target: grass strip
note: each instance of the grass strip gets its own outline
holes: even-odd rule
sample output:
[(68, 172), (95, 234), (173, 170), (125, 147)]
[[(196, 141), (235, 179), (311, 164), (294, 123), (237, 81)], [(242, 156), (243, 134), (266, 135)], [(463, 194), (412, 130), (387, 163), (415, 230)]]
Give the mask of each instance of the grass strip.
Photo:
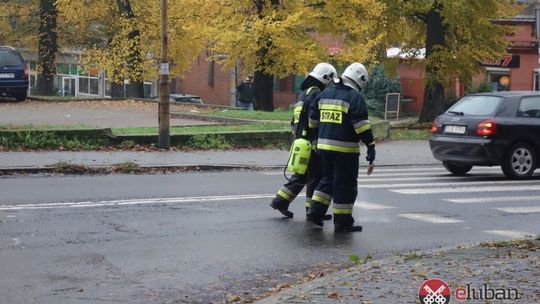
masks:
[[(226, 125), (189, 126), (183, 127), (170, 127), (170, 134), (187, 134), (210, 133), (224, 132), (241, 131), (256, 131), (279, 130), (290, 130), (290, 126), (288, 124), (280, 123), (258, 123), (254, 124)], [(141, 127), (139, 128), (113, 128), (112, 131), (114, 135), (155, 135), (159, 133), (159, 128), (154, 128)]]

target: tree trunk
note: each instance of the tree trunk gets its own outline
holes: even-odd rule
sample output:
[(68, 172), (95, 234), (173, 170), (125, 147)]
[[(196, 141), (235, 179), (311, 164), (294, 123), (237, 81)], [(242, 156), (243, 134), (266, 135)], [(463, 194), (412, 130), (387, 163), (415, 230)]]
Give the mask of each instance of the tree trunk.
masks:
[[(129, 56), (127, 60), (127, 65), (132, 75), (143, 75), (141, 65), (142, 61), (140, 47), (140, 32), (137, 28), (133, 28), (128, 35), (128, 41), (137, 41), (137, 43), (133, 43), (133, 47), (129, 51)], [(144, 98), (144, 85), (143, 80), (133, 76), (134, 77), (130, 77), (130, 82), (127, 88), (126, 93), (126, 97), (133, 97)], [(117, 4), (121, 15), (129, 20), (134, 20), (135, 18), (132, 8), (130, 4), (130, 0), (117, 0)]]
[(254, 75), (253, 94), (254, 92), (254, 106), (256, 110), (259, 110), (271, 112), (274, 110), (273, 99), (273, 93), (274, 77), (263, 72), (256, 71)]
[(38, 64), (37, 91), (39, 95), (49, 96), (54, 95), (54, 81), (56, 73), (56, 55), (58, 50), (57, 39), (57, 34), (56, 30), (57, 26), (57, 10), (53, 0), (40, 0), (39, 15), (40, 15), (39, 26), (39, 36), (38, 59), (37, 66)]
[(433, 121), (436, 116), (440, 114), (445, 98), (445, 91), (444, 86), (438, 73), (437, 63), (430, 62), (429, 58), (437, 51), (436, 46), (443, 46), (445, 43), (445, 34), (444, 19), (441, 13), (443, 5), (435, 1), (430, 11), (425, 15), (423, 19), (426, 25), (426, 60), (428, 63), (426, 66), (426, 81), (424, 93), (424, 101), (420, 117), (419, 118), (419, 122), (426, 122)]
[[(271, 112), (274, 110), (273, 97), (274, 77), (264, 72), (263, 73), (264, 67), (260, 66), (257, 66), (254, 76), (253, 91), (254, 89), (254, 109)], [(266, 62), (270, 65), (274, 63), (271, 59), (265, 58), (268, 54), (268, 50), (272, 47), (272, 41), (263, 36), (259, 37), (262, 47), (257, 52), (257, 56), (261, 58), (260, 62)], [(253, 0), (256, 7), (258, 16), (261, 20), (264, 17), (263, 12), (266, 0)], [(275, 8), (281, 5), (280, 0), (271, 0), (270, 3)]]

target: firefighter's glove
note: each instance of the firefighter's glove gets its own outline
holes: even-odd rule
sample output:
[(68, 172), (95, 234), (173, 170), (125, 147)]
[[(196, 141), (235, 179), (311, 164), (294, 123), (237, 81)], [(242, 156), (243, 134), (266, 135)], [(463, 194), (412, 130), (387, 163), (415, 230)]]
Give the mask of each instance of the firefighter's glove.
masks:
[(374, 145), (369, 145), (367, 146), (366, 159), (369, 163), (373, 163), (373, 160), (374, 162), (376, 156), (375, 145), (373, 144)]

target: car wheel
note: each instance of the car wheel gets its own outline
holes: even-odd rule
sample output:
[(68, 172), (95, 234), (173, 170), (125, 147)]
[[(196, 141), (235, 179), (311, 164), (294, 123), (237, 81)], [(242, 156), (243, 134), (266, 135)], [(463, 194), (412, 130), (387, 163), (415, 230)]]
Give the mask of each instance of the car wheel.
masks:
[(15, 95), (15, 99), (18, 101), (25, 101), (27, 97), (27, 93), (20, 93)]
[(453, 162), (443, 161), (443, 164), (446, 169), (450, 172), (455, 175), (462, 176), (469, 172), (472, 169), (473, 165), (460, 163)]
[(524, 143), (518, 143), (511, 147), (509, 151), (506, 154), (504, 159), (502, 163), (502, 168), (503, 172), (508, 178), (519, 179), (524, 179), (530, 177), (534, 172), (536, 168), (536, 153), (533, 147), (528, 144)]

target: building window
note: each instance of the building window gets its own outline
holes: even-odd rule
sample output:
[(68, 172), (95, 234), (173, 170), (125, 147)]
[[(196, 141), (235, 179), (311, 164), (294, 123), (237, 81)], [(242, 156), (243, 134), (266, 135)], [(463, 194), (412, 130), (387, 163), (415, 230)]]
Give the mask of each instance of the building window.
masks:
[(89, 89), (88, 78), (84, 77), (80, 77), (79, 80), (79, 93), (89, 94)]
[(492, 91), (509, 91), (510, 89), (510, 77), (508, 74), (490, 73), (489, 76), (489, 81), (492, 87)]
[(533, 90), (538, 91), (540, 91), (540, 70), (537, 69), (533, 75), (534, 79), (534, 86)]

